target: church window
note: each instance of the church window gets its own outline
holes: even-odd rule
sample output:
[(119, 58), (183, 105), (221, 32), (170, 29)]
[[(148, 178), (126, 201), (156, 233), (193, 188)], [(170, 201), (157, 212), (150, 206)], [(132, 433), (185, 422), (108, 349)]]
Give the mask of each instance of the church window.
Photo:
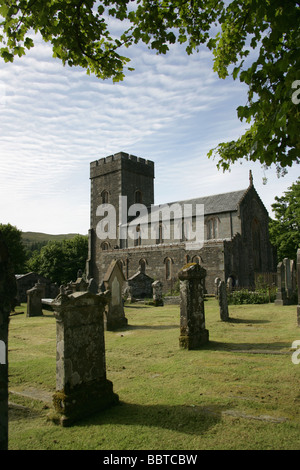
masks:
[(109, 243), (107, 242), (103, 242), (101, 245), (101, 249), (104, 251), (109, 250)]
[(146, 269), (146, 261), (145, 259), (141, 259), (139, 262), (140, 271), (141, 273), (145, 273)]
[(214, 218), (210, 218), (207, 223), (207, 238), (210, 239), (217, 239), (218, 237), (218, 218), (216, 217), (212, 217)]
[(140, 225), (137, 225), (136, 230), (136, 232), (134, 242), (134, 246), (140, 246), (141, 244), (141, 234)]
[(252, 239), (253, 259), (253, 266), (255, 271), (261, 271), (261, 246), (260, 225), (258, 219), (254, 219), (252, 223)]
[(171, 258), (166, 258), (165, 261), (165, 276), (166, 280), (171, 280), (172, 278), (172, 262)]
[(108, 203), (108, 192), (107, 190), (103, 190), (101, 194), (101, 198), (102, 204), (104, 204)]
[(162, 224), (160, 221), (158, 228), (158, 232), (157, 236), (158, 235), (156, 240), (156, 244), (160, 244), (163, 243), (163, 229)]
[(135, 203), (140, 203), (141, 205), (142, 201), (142, 192), (140, 190), (136, 190), (134, 195), (134, 199)]

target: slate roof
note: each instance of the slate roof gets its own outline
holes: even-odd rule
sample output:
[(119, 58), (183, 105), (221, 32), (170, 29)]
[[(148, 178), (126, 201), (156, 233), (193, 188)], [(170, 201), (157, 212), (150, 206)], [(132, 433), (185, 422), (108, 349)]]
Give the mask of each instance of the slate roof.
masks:
[[(181, 201), (177, 201), (180, 205), (185, 204), (204, 204), (204, 215), (214, 214), (217, 213), (235, 211), (238, 209), (238, 205), (248, 189), (248, 188), (242, 190), (225, 193), (202, 197)], [(172, 205), (173, 203), (168, 204)]]

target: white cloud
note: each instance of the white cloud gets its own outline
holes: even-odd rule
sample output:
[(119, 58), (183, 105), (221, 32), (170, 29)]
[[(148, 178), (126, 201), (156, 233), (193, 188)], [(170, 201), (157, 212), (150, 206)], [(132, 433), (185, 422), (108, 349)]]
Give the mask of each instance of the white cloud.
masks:
[[(90, 195), (89, 162), (122, 150), (155, 161), (156, 169), (156, 202), (165, 202), (219, 192), (219, 188), (226, 190), (239, 189), (247, 186), (249, 168), (255, 169), (255, 181), (262, 180), (260, 166), (247, 164), (235, 166), (230, 174), (216, 171), (216, 162), (207, 159), (206, 152), (220, 142), (238, 137), (245, 127), (236, 118), (236, 106), (246, 102), (245, 90), (240, 83), (219, 80), (212, 70), (212, 61), (209, 52), (203, 50), (194, 56), (187, 56), (179, 46), (174, 46), (167, 56), (158, 56), (142, 45), (130, 51), (135, 72), (129, 72), (122, 83), (114, 84), (110, 81), (101, 81), (92, 76), (87, 76), (82, 69), (63, 67), (60, 61), (52, 58), (51, 47), (38, 39), (35, 47), (27, 55), (11, 64), (0, 63), (0, 207), (1, 221), (12, 223), (24, 231), (31, 230), (53, 233), (76, 232), (86, 233), (89, 227), (89, 201)], [(268, 203), (280, 192), (279, 187), (286, 189), (288, 178), (279, 182), (272, 176), (268, 191), (260, 186), (261, 191), (268, 196)]]

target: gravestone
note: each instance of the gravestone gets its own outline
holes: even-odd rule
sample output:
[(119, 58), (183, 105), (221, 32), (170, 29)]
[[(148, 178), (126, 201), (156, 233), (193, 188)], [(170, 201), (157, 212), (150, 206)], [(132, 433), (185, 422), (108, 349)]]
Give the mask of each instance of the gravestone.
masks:
[(284, 264), (285, 263), (281, 262), (277, 264), (277, 289), (276, 298), (274, 304), (277, 305), (287, 305), (288, 302), (287, 295), (285, 287), (285, 269)]
[(215, 298), (218, 299), (219, 291), (219, 284), (221, 281), (222, 280), (218, 277), (217, 278), (216, 277), (214, 282), (215, 292)]
[(52, 398), (56, 415), (53, 420), (64, 426), (69, 426), (78, 420), (118, 403), (118, 396), (113, 391), (113, 383), (106, 378), (105, 348), (104, 333), (104, 323), (103, 319), (105, 307), (108, 301), (107, 293), (94, 294), (87, 292), (77, 292), (67, 295), (62, 286), (60, 295), (52, 303), (56, 324), (57, 349), (56, 354), (56, 391)]
[(113, 331), (119, 328), (123, 328), (128, 324), (127, 319), (125, 316), (123, 301), (123, 284), (125, 280), (123, 273), (120, 267), (118, 262), (115, 260), (111, 262), (111, 263), (105, 275), (103, 282), (106, 290), (110, 291), (111, 295), (110, 299), (106, 307), (106, 311), (105, 326), (107, 330)]
[(157, 280), (152, 283), (153, 295), (153, 301), (155, 306), (162, 306), (164, 305), (162, 291), (163, 286), (161, 282), (158, 280)]
[(287, 258), (285, 258), (283, 259), (284, 271), (284, 284), (286, 292), (287, 298), (290, 299), (291, 299), (292, 295), (292, 284), (291, 265), (291, 260)]
[(1, 232), (0, 233), (0, 316), (0, 332), (1, 354), (0, 377), (0, 450), (8, 450), (8, 332), (9, 316), (14, 304), (14, 300), (17, 293), (17, 288), (15, 276), (9, 254)]
[(27, 291), (27, 312), (26, 316), (29, 317), (43, 316), (42, 307), (42, 298), (44, 297), (45, 293), (44, 287), (39, 283), (40, 282), (36, 283), (34, 287), (28, 290)]
[(298, 297), (297, 314), (297, 321), (299, 328), (300, 326), (300, 249), (298, 249), (297, 252), (297, 277), (298, 293)]
[(219, 296), (218, 296), (220, 311), (220, 317), (222, 321), (228, 321), (229, 319), (228, 305), (227, 298), (227, 293), (226, 286), (224, 281), (219, 282)]
[(154, 281), (155, 280), (140, 270), (139, 271), (134, 274), (134, 275), (127, 279), (127, 283), (130, 288), (131, 286), (132, 297), (136, 299), (147, 298), (151, 298), (153, 294), (152, 291), (152, 285)]
[(209, 339), (209, 333), (205, 326), (204, 297), (204, 286), (206, 271), (203, 267), (196, 263), (190, 263), (182, 268), (178, 274), (180, 282), (180, 334), (179, 341), (180, 347), (191, 350), (192, 349), (196, 349), (207, 343)]

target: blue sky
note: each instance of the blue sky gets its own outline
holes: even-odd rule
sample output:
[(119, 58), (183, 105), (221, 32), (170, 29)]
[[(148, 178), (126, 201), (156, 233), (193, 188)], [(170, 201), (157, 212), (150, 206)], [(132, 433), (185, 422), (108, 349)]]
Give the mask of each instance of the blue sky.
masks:
[[(95, 160), (122, 151), (155, 161), (155, 203), (159, 204), (247, 188), (249, 181), (249, 169), (253, 172), (255, 186), (270, 215), (275, 196), (281, 196), (299, 176), (299, 166), (292, 167), (284, 178), (277, 179), (275, 167), (264, 172), (260, 164), (245, 162), (235, 164), (227, 173), (217, 170), (216, 161), (207, 158), (206, 153), (220, 142), (238, 138), (246, 127), (236, 117), (236, 107), (246, 103), (246, 90), (243, 85), (230, 79), (220, 80), (212, 70), (212, 57), (206, 49), (187, 57), (183, 47), (175, 45), (167, 56), (158, 56), (143, 46), (137, 46), (129, 52), (135, 72), (128, 72), (123, 82), (114, 84), (110, 80), (102, 81), (93, 76), (88, 76), (83, 69), (64, 67), (60, 61), (52, 58), (51, 47), (37, 38), (36, 46), (24, 57), (15, 59), (13, 64), (0, 63), (0, 222), (13, 224), (23, 231), (35, 231), (54, 234), (69, 233), (87, 233), (90, 223), (90, 196), (89, 163)], [(268, 177), (268, 183), (263, 185), (263, 176)]]

